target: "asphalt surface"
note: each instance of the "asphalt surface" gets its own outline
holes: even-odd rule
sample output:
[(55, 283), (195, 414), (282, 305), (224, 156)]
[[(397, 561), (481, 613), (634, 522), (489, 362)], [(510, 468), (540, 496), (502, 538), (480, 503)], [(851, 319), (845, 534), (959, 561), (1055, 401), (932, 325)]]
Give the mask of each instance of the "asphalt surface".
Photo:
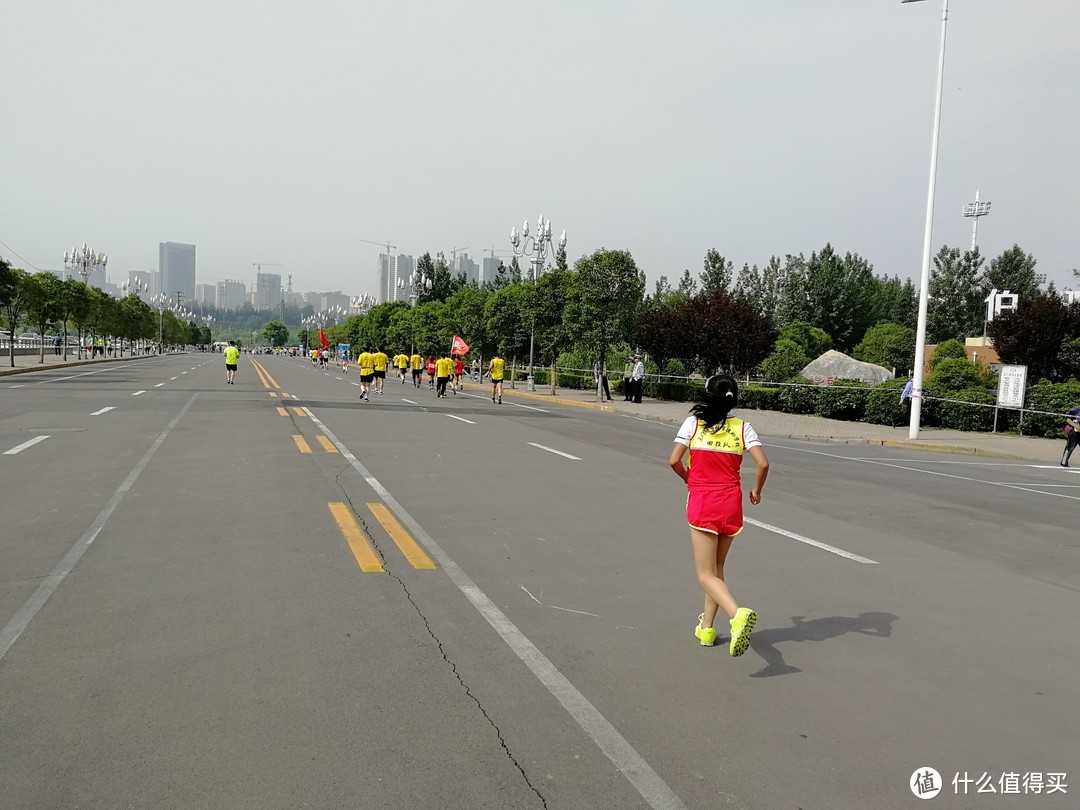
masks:
[[(728, 577), (737, 598), (761, 616), (747, 655), (732, 660), (725, 645), (702, 649), (691, 632), (701, 607), (682, 512), (685, 492), (665, 464), (675, 429), (668, 423), (505, 394), (501, 407), (477, 384), (448, 399), (388, 379), (384, 395), (358, 402), (355, 374), (316, 371), (304, 359), (242, 356), (237, 385), (227, 387), (221, 356), (193, 354), (44, 370), (0, 380), (0, 804), (6, 807), (605, 807), (892, 808), (918, 803), (909, 786), (916, 769), (936, 768), (946, 780), (936, 806), (1073, 807), (1079, 789), (1001, 796), (1004, 773), (1076, 774), (1079, 760), (1076, 619), (1080, 612), (1080, 544), (1070, 518), (1080, 496), (1076, 473), (1042, 461), (961, 458), (903, 448), (819, 443), (762, 435), (773, 467), (763, 500), (729, 558)], [(954, 795), (953, 776), (991, 777), (998, 794)]]

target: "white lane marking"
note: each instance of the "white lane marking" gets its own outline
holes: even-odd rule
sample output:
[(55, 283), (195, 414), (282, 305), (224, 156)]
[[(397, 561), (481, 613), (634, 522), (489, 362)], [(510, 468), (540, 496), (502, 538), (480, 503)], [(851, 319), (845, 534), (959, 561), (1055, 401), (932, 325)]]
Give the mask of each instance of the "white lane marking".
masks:
[(541, 408), (519, 404), (520, 403), (510, 402), (510, 404), (516, 407), (537, 411), (545, 413), (549, 413), (550, 412)]
[(183, 375), (189, 373), (186, 371), (184, 371), (180, 373)]
[(457, 416), (453, 414), (446, 414), (448, 417), (456, 419), (473, 425), (477, 424), (477, 423), (467, 419)]
[(753, 519), (744, 517), (744, 522), (820, 549), (827, 551), (863, 564), (878, 564), (877, 562), (853, 553), (812, 539), (796, 533)]
[[(117, 370), (117, 366), (111, 366), (96, 370), (67, 376), (63, 377), (44, 380), (38, 382), (35, 384), (46, 384), (54, 382), (63, 381), (107, 372)], [(128, 363), (124, 368), (131, 368), (145, 364), (147, 361), (136, 362)]]
[(90, 414), (92, 416), (96, 416), (101, 415), (110, 411), (116, 407), (114, 406), (108, 406)]
[(577, 614), (586, 615), (599, 618), (599, 614), (592, 613), (584, 611), (577, 610), (555, 606), (553, 605), (549, 605), (550, 608), (562, 611), (569, 612)]
[(170, 381), (174, 381), (178, 379), (179, 378), (175, 376), (170, 378)]
[(138, 396), (146, 392), (145, 390), (140, 390), (138, 391), (134, 392), (130, 395), (132, 396)]
[(546, 446), (531, 442), (526, 443), (537, 448), (574, 460), (581, 460), (580, 458)]
[[(833, 458), (895, 468), (925, 475), (929, 475), (993, 486), (998, 486), (1043, 495), (1076, 500), (1080, 500), (1080, 496), (1076, 496), (1053, 492), (1047, 492), (1039, 489), (1011, 484), (994, 482), (930, 470), (924, 470), (895, 463), (850, 457), (803, 448), (781, 445), (769, 445), (775, 447)], [(1037, 482), (1031, 486), (1040, 486)]]
[(361, 384), (356, 382), (351, 382), (351, 384), (355, 386), (359, 386)]
[(25, 386), (25, 384), (18, 384), (20, 385), (14, 385), (9, 387), (13, 389), (16, 388), (26, 387)]
[(408, 399), (402, 398), (402, 402), (403, 401), (409, 404), (417, 405), (420, 404), (416, 402)]
[(338, 449), (340, 453), (439, 563), (448, 577), (541, 683), (558, 701), (651, 807), (677, 810), (686, 806), (649, 764), (599, 711), (486, 595), (424, 529), (311, 411), (305, 407), (306, 414)]
[(157, 384), (153, 387), (161, 387), (166, 383), (158, 383), (160, 384)]
[(192, 396), (179, 413), (162, 432), (111, 497), (109, 501), (75, 544), (0, 632), (0, 663), (34, 617), (79, 561), (85, 552), (94, 541), (112, 514), (169, 434), (186, 413), (198, 395)]
[(335, 376), (335, 379), (338, 380), (342, 380), (343, 378), (339, 376)]
[(49, 435), (41, 435), (34, 438), (8, 450), (3, 453), (5, 455), (15, 455), (49, 438)]

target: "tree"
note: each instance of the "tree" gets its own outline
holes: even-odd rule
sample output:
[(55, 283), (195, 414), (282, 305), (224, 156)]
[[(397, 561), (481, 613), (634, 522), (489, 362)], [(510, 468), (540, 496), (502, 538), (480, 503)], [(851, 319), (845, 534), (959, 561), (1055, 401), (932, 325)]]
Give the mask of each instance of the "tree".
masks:
[(91, 301), (88, 289), (83, 282), (73, 279), (69, 279), (63, 282), (64, 288), (61, 295), (63, 309), (66, 301), (68, 311), (66, 318), (71, 320), (76, 325), (78, 346), (78, 357), (83, 357), (83, 334), (90, 318), (91, 306)]
[[(120, 301), (117, 308), (117, 335), (128, 340), (129, 346), (134, 354), (134, 345), (137, 340), (153, 336), (155, 326), (152, 311), (148, 305), (132, 293)], [(123, 353), (123, 342), (119, 347), (121, 357)]]
[(23, 270), (13, 268), (6, 262), (0, 259), (0, 313), (3, 324), (10, 332), (10, 338), (8, 342), (10, 367), (15, 367), (14, 356), (15, 338), (22, 320), (26, 306), (22, 293), (22, 288), (27, 275)]
[(853, 352), (855, 359), (875, 364), (889, 369), (908, 370), (914, 362), (916, 337), (915, 331), (908, 327), (893, 323), (881, 323), (869, 329)]
[[(434, 285), (435, 264), (429, 252), (425, 252), (417, 261), (416, 266), (416, 276), (427, 281), (431, 281)], [(433, 299), (432, 293), (432, 289), (428, 289), (426, 284), (417, 290), (417, 303), (422, 304)]]
[(888, 322), (915, 329), (917, 325), (918, 309), (918, 294), (910, 278), (902, 282), (899, 276), (887, 277), (888, 276), (876, 277), (877, 287), (873, 309), (878, 322)]
[(564, 317), (570, 297), (574, 278), (572, 273), (567, 270), (561, 271), (556, 269), (541, 276), (535, 285), (526, 285), (528, 292), (525, 298), (526, 311), (534, 331), (537, 345), (537, 361), (547, 365), (557, 358), (561, 350), (567, 347), (572, 341), (572, 332)]
[(781, 338), (776, 341), (773, 351), (761, 364), (762, 372), (766, 379), (773, 382), (784, 382), (798, 375), (811, 361), (800, 344), (788, 338)]
[(663, 368), (670, 359), (683, 360), (684, 366), (694, 359), (689, 350), (689, 345), (684, 336), (682, 310), (686, 302), (674, 307), (657, 305), (644, 311), (639, 317), (634, 337), (635, 344), (650, 355), (656, 362), (659, 368)]
[(700, 275), (701, 285), (702, 294), (710, 294), (716, 291), (728, 291), (733, 279), (733, 264), (719, 253), (715, 248), (711, 248), (707, 251), (704, 261), (704, 266)]
[(1019, 245), (1015, 244), (991, 261), (982, 290), (984, 299), (988, 296), (991, 289), (995, 288), (1000, 291), (1006, 290), (1019, 295), (1019, 301), (1022, 306), (1026, 300), (1033, 298), (1040, 293), (1038, 277), (1035, 272), (1036, 261), (1032, 255), (1024, 252)]
[(555, 255), (555, 269), (563, 271), (567, 271), (569, 268), (567, 260), (567, 255), (565, 245), (560, 242)]
[(645, 279), (629, 251), (600, 249), (588, 256), (582, 257), (575, 265), (570, 297), (566, 309), (566, 322), (568, 331), (575, 341), (584, 345), (591, 357), (606, 357), (607, 349), (614, 343), (631, 339), (644, 296)]
[(504, 358), (517, 358), (527, 354), (530, 336), (527, 297), (528, 293), (527, 286), (519, 283), (508, 285), (494, 292), (485, 303), (485, 329), (493, 345), (493, 350), (502, 354)]
[(935, 259), (929, 285), (930, 302), (927, 318), (927, 340), (933, 343), (953, 338), (963, 338), (981, 332), (983, 323), (982, 258), (977, 248), (963, 253), (957, 248), (951, 248), (945, 245), (939, 251)]
[(676, 291), (686, 299), (694, 297), (699, 293), (697, 282), (693, 277), (688, 269), (685, 269)]
[(454, 333), (460, 335), (470, 346), (474, 350), (487, 355), (491, 348), (486, 329), (485, 306), (492, 293), (489, 289), (470, 287), (461, 288), (451, 295), (447, 302), (449, 325)]
[(57, 302), (60, 280), (50, 273), (27, 274), (22, 281), (20, 292), (25, 308), (25, 320), (35, 327), (40, 338), (39, 345), (39, 363), (44, 363), (44, 336), (49, 324), (57, 318), (58, 312)]
[(686, 304), (685, 337), (707, 375), (718, 371), (735, 374), (756, 368), (769, 354), (776, 338), (776, 330), (771, 322), (748, 305), (722, 290), (717, 290), (710, 294), (703, 293)]
[(289, 340), (289, 329), (285, 324), (279, 321), (270, 321), (263, 326), (262, 333), (263, 337), (275, 348), (279, 348), (285, 346)]
[(1021, 299), (1017, 309), (1004, 312), (989, 323), (987, 332), (1003, 363), (1028, 366), (1028, 379), (1032, 381), (1043, 379), (1058, 382), (1065, 380), (1073, 369), (1071, 365), (1070, 344), (1080, 336), (1080, 303), (1065, 304), (1061, 297), (1038, 294), (1025, 301)]
[(801, 320), (789, 323), (782, 327), (779, 334), (780, 339), (790, 340), (800, 346), (804, 354), (809, 358), (808, 362), (817, 358), (822, 354), (832, 349), (833, 345), (832, 337), (823, 330)]

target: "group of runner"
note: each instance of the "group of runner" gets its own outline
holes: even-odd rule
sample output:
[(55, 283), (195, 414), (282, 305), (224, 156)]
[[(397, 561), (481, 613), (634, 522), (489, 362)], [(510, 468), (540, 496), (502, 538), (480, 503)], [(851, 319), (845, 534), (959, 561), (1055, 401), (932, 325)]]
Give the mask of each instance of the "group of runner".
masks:
[[(465, 361), (461, 355), (446, 353), (425, 357), (416, 352), (410, 355), (398, 353), (391, 358), (380, 349), (375, 351), (367, 348), (356, 357), (360, 378), (360, 399), (365, 402), (370, 401), (370, 394), (384, 395), (387, 372), (392, 366), (403, 386), (410, 375), (414, 387), (423, 388), (425, 373), (428, 388), (436, 391), (437, 398), (446, 398), (449, 392), (456, 396), (463, 388), (463, 378), (465, 374)], [(497, 356), (491, 359), (488, 370), (492, 381), (492, 403), (502, 404), (502, 383), (505, 371), (505, 361)], [(324, 366), (328, 361), (321, 357), (326, 350), (312, 350), (312, 363)], [(341, 359), (343, 372), (348, 373), (349, 351), (342, 351)], [(479, 372), (479, 361), (474, 361), (474, 371)]]

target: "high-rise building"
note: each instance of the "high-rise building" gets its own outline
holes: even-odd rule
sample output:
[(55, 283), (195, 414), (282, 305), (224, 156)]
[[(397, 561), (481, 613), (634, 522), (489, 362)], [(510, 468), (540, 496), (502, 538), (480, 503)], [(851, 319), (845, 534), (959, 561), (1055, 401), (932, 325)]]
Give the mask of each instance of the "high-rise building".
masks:
[(491, 283), (495, 282), (499, 276), (499, 269), (504, 263), (502, 259), (491, 257), (484, 257), (482, 260), (482, 266), (479, 281), (480, 284)]
[(408, 300), (409, 289), (398, 284), (399, 278), (407, 285), (409, 279), (415, 271), (415, 260), (413, 256), (406, 254), (399, 254), (395, 256), (380, 254), (379, 263), (377, 295), (379, 303), (386, 303), (401, 300)]
[(159, 271), (161, 275), (161, 291), (172, 301), (191, 301), (195, 298), (196, 272), (196, 246), (187, 244), (167, 242), (159, 244)]
[(219, 309), (239, 309), (245, 301), (246, 297), (246, 286), (243, 282), (234, 280), (217, 281), (216, 290), (215, 306)]
[(350, 306), (350, 297), (339, 290), (334, 292), (328, 292), (320, 294), (320, 301), (318, 307), (319, 311), (327, 311), (333, 307), (340, 307), (345, 310), (348, 310)]
[(467, 283), (474, 284), (479, 284), (479, 266), (465, 253), (461, 253), (454, 257), (454, 265), (453, 272), (454, 276), (464, 275)]
[(256, 279), (255, 295), (252, 303), (256, 310), (271, 310), (276, 311), (280, 308), (281, 300), (281, 275), (277, 273), (269, 273), (257, 272)]
[(211, 306), (215, 306), (217, 291), (217, 284), (197, 284), (195, 299), (198, 303)]

